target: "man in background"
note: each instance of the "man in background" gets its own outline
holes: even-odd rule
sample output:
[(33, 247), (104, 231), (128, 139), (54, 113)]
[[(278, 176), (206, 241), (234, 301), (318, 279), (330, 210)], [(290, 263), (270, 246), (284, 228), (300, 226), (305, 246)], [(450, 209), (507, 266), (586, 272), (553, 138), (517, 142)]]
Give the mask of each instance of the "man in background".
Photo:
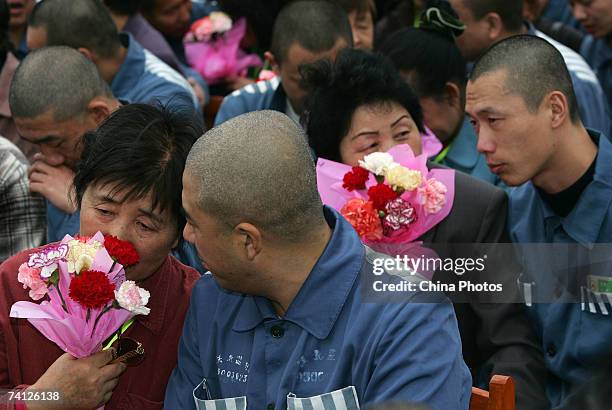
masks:
[(215, 120), (216, 125), (241, 114), (258, 110), (269, 109), (285, 113), (299, 125), (304, 108), (306, 92), (301, 85), (300, 66), (325, 58), (334, 59), (339, 49), (353, 46), (351, 25), (346, 14), (341, 7), (333, 2), (307, 0), (294, 2), (282, 9), (275, 22), (271, 49), (264, 54), (278, 77), (268, 81), (250, 85), (235, 91), (224, 99)]
[(580, 116), (585, 125), (593, 129), (601, 131), (607, 134), (612, 128), (608, 100), (594, 72), (578, 53), (546, 36), (530, 25), (526, 25), (523, 19), (523, 0), (449, 0), (452, 6), (466, 27), (464, 33), (457, 38), (457, 44), (467, 61), (473, 62), (491, 46), (496, 43), (509, 37), (522, 34), (534, 35), (545, 39), (555, 46), (561, 53), (571, 76), (578, 102)]

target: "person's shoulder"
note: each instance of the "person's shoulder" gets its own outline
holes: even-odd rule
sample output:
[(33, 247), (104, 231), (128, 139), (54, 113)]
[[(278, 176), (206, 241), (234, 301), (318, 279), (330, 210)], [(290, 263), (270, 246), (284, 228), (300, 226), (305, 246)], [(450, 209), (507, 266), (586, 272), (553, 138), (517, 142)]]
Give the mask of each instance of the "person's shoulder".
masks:
[(129, 43), (128, 57), (124, 63), (130, 70), (139, 71), (141, 75), (132, 91), (135, 96), (130, 100), (133, 102), (141, 102), (142, 98), (156, 96), (165, 97), (169, 97), (177, 93), (186, 93), (190, 98), (194, 96), (191, 87), (185, 78), (178, 72), (145, 48), (135, 39), (133, 35), (126, 33), (122, 33), (123, 36), (127, 36)]
[(508, 225), (513, 241), (516, 237), (516, 232), (521, 231), (525, 229), (525, 225), (529, 225), (529, 220), (534, 212), (538, 212), (539, 207), (538, 203), (539, 197), (532, 183), (529, 181), (521, 185), (510, 189), (509, 194), (508, 217)]
[(591, 35), (587, 35), (584, 39), (580, 47), (580, 53), (590, 65), (596, 69), (601, 65), (612, 59), (612, 48), (602, 39), (596, 38)]
[(197, 279), (192, 291), (192, 301), (197, 301), (197, 303), (203, 303), (209, 306), (217, 303), (219, 299), (223, 299), (224, 293), (215, 281), (211, 273), (207, 272)]
[(148, 50), (144, 50), (144, 69), (145, 75), (142, 80), (144, 82), (153, 84), (166, 89), (170, 92), (183, 92), (192, 95), (191, 87), (185, 78), (175, 70)]
[(280, 80), (276, 77), (270, 80), (257, 82), (247, 85), (233, 92), (224, 98), (224, 104), (230, 104), (241, 100), (247, 102), (251, 108), (255, 109), (268, 108), (264, 106), (270, 103), (274, 94), (280, 85)]
[[(485, 208), (489, 207), (491, 203), (504, 202), (507, 200), (507, 196), (504, 190), (484, 181), (461, 172), (455, 172), (455, 198), (456, 202), (463, 202), (472, 207)], [(461, 198), (470, 198), (470, 201), (462, 201)]]
[(536, 35), (541, 38), (546, 40), (556, 48), (562, 56), (566, 64), (568, 71), (578, 80), (595, 84), (599, 84), (599, 82), (596, 75), (590, 66), (580, 54), (570, 48), (539, 31), (536, 31)]
[(190, 291), (195, 286), (196, 282), (200, 279), (201, 275), (197, 270), (190, 266), (184, 264), (177, 259), (173, 256), (169, 256), (171, 266), (174, 271), (177, 272), (181, 280), (182, 286)]
[(0, 190), (3, 190), (7, 187), (15, 184), (23, 180), (27, 182), (27, 160), (17, 147), (5, 138), (0, 137)]
[(270, 80), (258, 82), (247, 85), (233, 92), (225, 97), (220, 107), (215, 124), (216, 126), (229, 119), (245, 113), (270, 108), (275, 93), (280, 85), (280, 80), (276, 77)]

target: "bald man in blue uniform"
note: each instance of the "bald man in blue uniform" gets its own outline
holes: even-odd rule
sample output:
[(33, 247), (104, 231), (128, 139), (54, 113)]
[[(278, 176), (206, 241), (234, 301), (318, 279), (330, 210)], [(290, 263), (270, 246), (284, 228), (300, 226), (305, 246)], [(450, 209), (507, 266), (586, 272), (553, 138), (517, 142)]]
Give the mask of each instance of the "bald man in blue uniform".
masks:
[(459, 333), (453, 307), (442, 294), (407, 290), (398, 301), (376, 298), (369, 292), (368, 279), (374, 277), (374, 259), (386, 257), (366, 248), (352, 226), (334, 210), (322, 206), (315, 184), (315, 172), (308, 147), (300, 127), (284, 114), (269, 110), (244, 114), (228, 121), (204, 135), (192, 149), (184, 176), (183, 206), (188, 223), (184, 237), (194, 244), (211, 274), (203, 277), (194, 290), (179, 349), (178, 364), (168, 385), (165, 402), (165, 409), (259, 409), (312, 408), (314, 402), (324, 409), (357, 409), (362, 405), (390, 400), (425, 403), (436, 410), (467, 410), (471, 391), (471, 375), (463, 360)]

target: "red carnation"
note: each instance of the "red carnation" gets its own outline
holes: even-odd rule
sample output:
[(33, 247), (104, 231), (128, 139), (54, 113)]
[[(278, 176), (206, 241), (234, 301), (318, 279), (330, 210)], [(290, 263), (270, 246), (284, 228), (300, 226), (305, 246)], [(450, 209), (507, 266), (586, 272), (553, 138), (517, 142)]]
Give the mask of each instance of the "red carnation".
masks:
[(135, 248), (131, 242), (122, 240), (110, 235), (104, 235), (104, 245), (111, 258), (120, 264), (124, 267), (128, 267), (137, 264), (139, 261), (139, 256)]
[(382, 183), (376, 184), (378, 185), (373, 186), (368, 189), (368, 195), (370, 200), (373, 204), (375, 209), (379, 211), (384, 211), (387, 203), (392, 200), (396, 199), (399, 195), (397, 192), (393, 191), (391, 187)]
[(352, 167), (352, 170), (345, 174), (343, 178), (343, 187), (349, 191), (365, 189), (366, 187), (366, 183), (369, 177), (369, 171), (363, 168), (359, 167)]
[(102, 308), (115, 298), (114, 291), (116, 286), (111, 283), (105, 273), (97, 271), (84, 270), (77, 276), (72, 279), (69, 289), (69, 297), (84, 307), (90, 309)]

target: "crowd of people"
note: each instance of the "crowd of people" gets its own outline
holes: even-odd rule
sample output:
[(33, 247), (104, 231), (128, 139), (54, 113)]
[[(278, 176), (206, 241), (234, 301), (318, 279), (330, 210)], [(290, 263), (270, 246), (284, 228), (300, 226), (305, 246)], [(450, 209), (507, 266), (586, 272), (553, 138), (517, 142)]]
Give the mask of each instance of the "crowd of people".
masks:
[[(259, 409), (468, 410), (473, 386), (486, 389), (494, 374), (513, 378), (517, 410), (605, 409), (612, 354), (612, 187), (612, 0), (0, 0), (0, 409)], [(318, 161), (364, 171), (365, 157), (405, 148), (431, 170), (452, 170), (454, 183), (447, 188), (453, 205), (443, 219), (405, 246), (428, 246), (443, 260), (465, 259), (476, 247), (487, 250), (488, 262), (476, 275), (482, 283), (499, 283), (502, 294), (412, 290), (383, 299), (371, 300), (368, 278), (379, 276), (377, 260), (387, 261), (399, 255), (376, 248), (344, 212), (322, 200)], [(40, 332), (30, 321), (11, 315), (13, 304), (32, 299), (19, 275), (35, 251), (69, 236), (91, 237), (98, 231), (132, 243), (141, 259), (125, 276), (150, 293), (149, 315), (138, 316), (116, 332), (143, 345), (147, 354), (136, 367), (117, 360), (111, 348), (77, 359)], [(272, 78), (257, 78), (250, 69), (211, 84), (186, 54), (185, 34), (217, 11), (246, 24), (241, 50), (261, 57)], [(438, 270), (430, 278), (420, 274), (401, 280), (454, 284), (466, 277)], [(36, 392), (59, 392), (58, 402), (37, 399)], [(213, 99), (222, 100), (207, 123)], [(385, 276), (400, 280), (385, 263)], [(375, 218), (391, 210), (377, 207)]]

